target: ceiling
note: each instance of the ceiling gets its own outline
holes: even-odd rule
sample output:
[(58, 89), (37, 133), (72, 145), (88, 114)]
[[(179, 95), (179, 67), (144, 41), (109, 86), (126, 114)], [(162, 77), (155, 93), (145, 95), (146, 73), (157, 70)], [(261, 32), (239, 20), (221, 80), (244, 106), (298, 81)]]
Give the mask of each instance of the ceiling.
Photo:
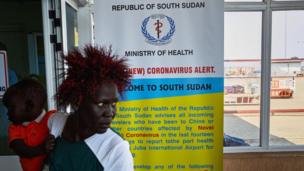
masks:
[(18, 2), (22, 3), (29, 2), (37, 2), (42, 0), (0, 0), (0, 4), (2, 2), (14, 2), (14, 3)]

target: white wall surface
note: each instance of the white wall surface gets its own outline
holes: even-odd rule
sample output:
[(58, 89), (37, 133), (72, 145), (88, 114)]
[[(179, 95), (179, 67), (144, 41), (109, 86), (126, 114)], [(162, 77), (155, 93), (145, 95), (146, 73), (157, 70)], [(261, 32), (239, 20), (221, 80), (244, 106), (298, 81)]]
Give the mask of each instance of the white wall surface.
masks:
[(0, 156), (0, 170), (3, 171), (22, 171), (18, 156)]
[(93, 30), (92, 26), (93, 22), (91, 16), (91, 9), (90, 5), (88, 5), (84, 7), (80, 7), (78, 10), (78, 22), (79, 40), (79, 46), (81, 49), (84, 45), (92, 43), (93, 39)]

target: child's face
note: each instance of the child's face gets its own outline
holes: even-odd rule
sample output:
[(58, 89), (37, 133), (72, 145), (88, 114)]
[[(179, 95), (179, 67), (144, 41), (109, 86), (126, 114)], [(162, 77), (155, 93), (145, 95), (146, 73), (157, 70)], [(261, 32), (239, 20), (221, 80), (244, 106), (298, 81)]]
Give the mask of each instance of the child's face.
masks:
[(8, 114), (8, 118), (12, 123), (17, 125), (22, 123), (25, 122), (29, 122), (35, 120), (39, 115), (41, 111), (41, 108), (39, 111), (36, 106), (38, 105), (31, 105), (27, 104), (25, 99), (23, 97), (13, 96), (8, 103), (7, 110), (8, 108), (7, 116)]

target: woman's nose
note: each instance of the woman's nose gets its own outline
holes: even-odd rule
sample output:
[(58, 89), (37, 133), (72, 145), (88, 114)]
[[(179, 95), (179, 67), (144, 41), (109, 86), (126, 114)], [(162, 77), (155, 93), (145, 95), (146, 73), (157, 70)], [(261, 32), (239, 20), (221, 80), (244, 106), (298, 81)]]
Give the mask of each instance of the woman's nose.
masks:
[(106, 117), (113, 117), (114, 113), (114, 108), (109, 104), (110, 105), (106, 105), (104, 115)]

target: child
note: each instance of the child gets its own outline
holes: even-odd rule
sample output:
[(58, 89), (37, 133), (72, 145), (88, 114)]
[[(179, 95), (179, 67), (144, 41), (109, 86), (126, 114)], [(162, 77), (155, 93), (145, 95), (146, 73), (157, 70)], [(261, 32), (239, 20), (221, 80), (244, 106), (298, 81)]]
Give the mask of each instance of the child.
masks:
[(3, 97), (3, 104), (7, 107), (8, 111), (7, 115), (9, 119), (12, 123), (9, 127), (9, 145), (15, 152), (20, 158), (21, 165), (24, 171), (40, 171), (42, 167), (47, 152), (53, 148), (55, 140), (53, 136), (49, 135), (49, 131), (47, 126), (48, 118), (56, 111), (45, 112), (44, 108), (45, 106), (47, 97), (46, 92), (42, 85), (36, 81), (32, 79), (25, 79), (8, 88)]

